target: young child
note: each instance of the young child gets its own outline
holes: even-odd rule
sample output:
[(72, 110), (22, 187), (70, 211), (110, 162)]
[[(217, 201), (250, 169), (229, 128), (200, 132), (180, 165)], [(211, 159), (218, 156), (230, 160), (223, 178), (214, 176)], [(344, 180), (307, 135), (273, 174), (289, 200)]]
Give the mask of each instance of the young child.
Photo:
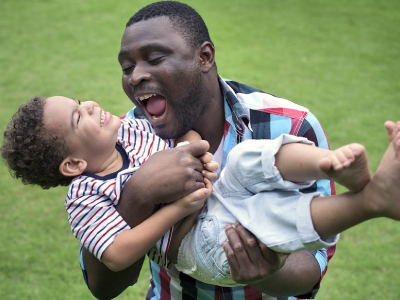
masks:
[[(176, 268), (201, 281), (226, 286), (238, 285), (230, 278), (229, 266), (222, 246), (226, 239), (223, 227), (238, 220), (270, 248), (280, 252), (292, 252), (304, 249), (313, 250), (332, 245), (337, 242), (339, 233), (366, 220), (383, 217), (400, 220), (400, 123), (386, 122), (390, 144), (373, 178), (371, 180), (365, 149), (361, 144), (351, 144), (332, 151), (311, 146), (307, 139), (284, 135), (274, 140), (252, 140), (242, 142), (232, 150), (211, 195), (206, 192), (212, 189), (207, 178), (213, 178), (212, 172), (206, 172), (205, 182), (207, 189), (202, 189), (162, 207), (149, 218), (131, 230), (115, 209), (121, 191), (126, 181), (152, 153), (173, 146), (173, 141), (163, 141), (155, 135), (149, 123), (144, 120), (122, 120), (104, 111), (94, 102), (82, 102), (58, 96), (46, 99), (37, 97), (21, 107), (11, 121), (4, 135), (4, 142), (1, 151), (12, 173), (26, 184), (36, 184), (44, 188), (70, 184), (65, 205), (73, 233), (85, 247), (112, 270), (119, 271), (131, 265), (146, 253), (159, 264), (170, 267), (172, 262)], [(297, 191), (320, 179), (332, 179), (348, 188), (350, 192), (335, 196), (321, 197), (319, 193), (303, 194)], [(216, 170), (209, 156), (202, 159), (210, 171)], [(208, 196), (207, 205), (202, 207)]]

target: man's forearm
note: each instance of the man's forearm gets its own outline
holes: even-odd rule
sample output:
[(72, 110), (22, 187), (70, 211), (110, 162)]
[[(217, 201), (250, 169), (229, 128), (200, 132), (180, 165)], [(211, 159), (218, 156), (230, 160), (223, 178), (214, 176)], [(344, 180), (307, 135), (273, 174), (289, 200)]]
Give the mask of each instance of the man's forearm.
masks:
[(83, 247), (82, 252), (84, 262), (88, 276), (88, 282), (89, 288), (93, 295), (98, 299), (113, 299), (119, 295), (128, 287), (136, 281), (140, 273), (144, 259), (144, 257), (128, 268), (119, 272), (114, 272), (109, 269), (87, 250)]
[(301, 295), (309, 293), (320, 279), (320, 269), (317, 261), (313, 255), (307, 251), (299, 251), (291, 254), (287, 259), (285, 264), (281, 269), (271, 276), (254, 284), (250, 284), (253, 288), (271, 296), (278, 297)]
[(135, 181), (137, 174), (134, 174), (128, 181), (124, 187), (122, 191), (120, 199), (118, 204), (116, 208), (118, 212), (131, 228), (135, 227), (151, 216), (155, 212), (155, 207), (151, 200), (145, 198), (141, 198), (138, 192), (139, 188), (135, 188), (137, 184), (141, 184)]

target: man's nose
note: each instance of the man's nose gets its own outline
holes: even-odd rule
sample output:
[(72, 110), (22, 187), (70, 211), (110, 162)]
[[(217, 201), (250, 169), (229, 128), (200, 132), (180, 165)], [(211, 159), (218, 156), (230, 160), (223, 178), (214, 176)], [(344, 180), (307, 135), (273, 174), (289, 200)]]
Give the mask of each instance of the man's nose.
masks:
[(137, 64), (131, 74), (131, 75), (128, 80), (128, 83), (133, 86), (137, 85), (142, 81), (151, 79), (151, 75), (148, 71), (148, 68), (142, 64)]

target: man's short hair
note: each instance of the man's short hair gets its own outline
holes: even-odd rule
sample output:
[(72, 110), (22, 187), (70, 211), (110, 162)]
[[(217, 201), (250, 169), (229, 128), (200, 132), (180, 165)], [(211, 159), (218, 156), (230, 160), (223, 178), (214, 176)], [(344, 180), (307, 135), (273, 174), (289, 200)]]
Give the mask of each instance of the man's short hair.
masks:
[(148, 5), (139, 10), (139, 11), (130, 18), (126, 25), (128, 27), (138, 22), (158, 17), (165, 16), (169, 18), (175, 30), (179, 32), (182, 36), (192, 48), (196, 48), (206, 41), (212, 43), (206, 24), (200, 15), (191, 7), (183, 3), (175, 1), (160, 1)]

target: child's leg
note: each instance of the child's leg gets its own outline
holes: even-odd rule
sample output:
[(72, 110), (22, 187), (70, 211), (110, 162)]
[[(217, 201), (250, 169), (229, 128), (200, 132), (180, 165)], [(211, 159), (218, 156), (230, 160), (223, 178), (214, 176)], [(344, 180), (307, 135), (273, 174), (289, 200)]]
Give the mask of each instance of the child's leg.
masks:
[(238, 192), (242, 194), (256, 194), (262, 192), (274, 190), (300, 189), (310, 187), (313, 183), (314, 175), (311, 180), (303, 180), (295, 182), (282, 179), (281, 175), (276, 166), (275, 158), (280, 149), (288, 144), (306, 144), (302, 146), (308, 150), (314, 148), (311, 142), (304, 138), (290, 135), (282, 135), (272, 140), (246, 140), (234, 147), (230, 152), (227, 158), (226, 164), (220, 175), (218, 182), (224, 193)]
[(388, 217), (396, 220), (400, 220), (400, 122), (395, 123), (388, 120), (385, 124), (385, 126), (388, 132), (388, 136), (390, 144), (385, 153), (371, 181), (364, 190), (365, 198), (370, 200), (373, 217)]
[(354, 144), (347, 145), (331, 152), (331, 154), (323, 158), (319, 162), (319, 167), (322, 172), (326, 174), (327, 178), (336, 182), (342, 185), (352, 192), (356, 192), (364, 188), (371, 178), (366, 151), (363, 145), (354, 143)]
[[(383, 157), (374, 176), (362, 190), (356, 193), (348, 192), (337, 196), (314, 198), (311, 204), (311, 211), (314, 228), (323, 239), (330, 237), (362, 222), (373, 218), (384, 217), (400, 220), (400, 123), (387, 122), (385, 125), (388, 131), (388, 136), (390, 144)], [(329, 174), (334, 173), (334, 179), (347, 181), (351, 174), (357, 176), (357, 172), (365, 166), (366, 157), (362, 154), (361, 156), (357, 156), (354, 162), (355, 166), (353, 169), (353, 164), (347, 169), (340, 171), (328, 171)], [(329, 163), (322, 161), (322, 167), (328, 170)]]
[(370, 173), (365, 148), (359, 144), (350, 144), (333, 151), (298, 143), (290, 143), (282, 146), (276, 156), (275, 165), (280, 172), (283, 179), (295, 182), (301, 182), (309, 180), (330, 179), (344, 186), (354, 192), (361, 190), (370, 180)]

